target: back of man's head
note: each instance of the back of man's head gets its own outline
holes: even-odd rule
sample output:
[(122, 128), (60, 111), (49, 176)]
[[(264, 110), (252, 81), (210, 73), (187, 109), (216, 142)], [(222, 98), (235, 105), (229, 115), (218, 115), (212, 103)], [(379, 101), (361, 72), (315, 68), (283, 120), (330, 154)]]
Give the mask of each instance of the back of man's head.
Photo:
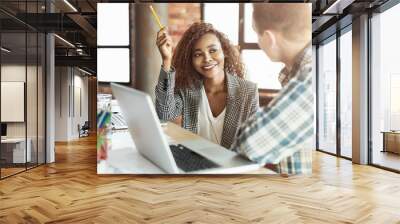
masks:
[(266, 30), (271, 30), (280, 32), (284, 38), (294, 41), (303, 40), (311, 40), (311, 3), (253, 3), (253, 16), (254, 24), (259, 34)]

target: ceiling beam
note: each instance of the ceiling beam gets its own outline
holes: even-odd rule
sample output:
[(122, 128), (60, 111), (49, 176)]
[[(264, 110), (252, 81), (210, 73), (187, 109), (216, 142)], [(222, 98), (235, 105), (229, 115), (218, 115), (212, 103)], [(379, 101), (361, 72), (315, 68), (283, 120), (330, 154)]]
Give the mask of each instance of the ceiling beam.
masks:
[(356, 0), (336, 0), (325, 9), (322, 14), (342, 14), (344, 10), (345, 9), (355, 1)]
[(96, 71), (97, 62), (96, 58), (88, 56), (55, 56), (55, 65), (58, 66), (80, 66), (87, 67), (94, 71)]
[(334, 16), (319, 16), (316, 21), (312, 24), (312, 31), (313, 33), (321, 29), (321, 27), (323, 27), (327, 22), (331, 20)]
[(78, 25), (82, 28), (82, 30), (91, 38), (87, 38), (86, 41), (92, 46), (96, 46), (97, 31), (96, 30), (87, 20), (86, 18), (79, 14), (67, 14), (68, 17), (72, 20)]

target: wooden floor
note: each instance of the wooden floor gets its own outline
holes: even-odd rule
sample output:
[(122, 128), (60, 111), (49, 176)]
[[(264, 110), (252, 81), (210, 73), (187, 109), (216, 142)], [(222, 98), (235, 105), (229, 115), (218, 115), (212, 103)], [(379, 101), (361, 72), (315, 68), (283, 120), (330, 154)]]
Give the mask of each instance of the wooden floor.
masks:
[(96, 175), (96, 159), (95, 136), (67, 144), (58, 144), (56, 150), (56, 163), (39, 167), (0, 181), (0, 223), (178, 223), (386, 223), (400, 223), (400, 175), (368, 166), (353, 165), (348, 161), (321, 153), (315, 153), (314, 172), (310, 177), (285, 177), (260, 175), (206, 176), (137, 176), (133, 175), (101, 176)]
[[(9, 168), (10, 167), (5, 168), (1, 168), (1, 178), (5, 178), (12, 175), (25, 171), (28, 169), (32, 169), (38, 166), (36, 165), (38, 164), (30, 164), (26, 167), (26, 169), (24, 165), (19, 165), (19, 167), (15, 167)], [(24, 167), (21, 167), (22, 166)]]
[(1, 168), (1, 178), (2, 178), (18, 173), (26, 170), (26, 168)]

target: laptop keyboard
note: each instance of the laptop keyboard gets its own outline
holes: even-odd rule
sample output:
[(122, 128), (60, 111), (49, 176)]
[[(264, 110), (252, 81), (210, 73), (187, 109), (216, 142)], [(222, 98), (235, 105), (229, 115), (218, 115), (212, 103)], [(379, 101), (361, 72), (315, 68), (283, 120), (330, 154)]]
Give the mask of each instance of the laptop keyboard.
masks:
[(187, 172), (206, 169), (212, 168), (219, 167), (217, 164), (202, 156), (182, 145), (178, 144), (179, 145), (170, 145), (170, 148), (178, 167), (184, 171)]

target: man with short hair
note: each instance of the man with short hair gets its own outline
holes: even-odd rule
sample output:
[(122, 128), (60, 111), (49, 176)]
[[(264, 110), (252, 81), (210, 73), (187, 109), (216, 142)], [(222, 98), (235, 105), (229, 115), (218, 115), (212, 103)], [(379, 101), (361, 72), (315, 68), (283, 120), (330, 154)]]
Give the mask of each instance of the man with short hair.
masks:
[(282, 87), (279, 93), (266, 107), (262, 108), (242, 126), (238, 132), (237, 137), (232, 149), (254, 161), (264, 165), (281, 174), (310, 174), (312, 169), (312, 149), (311, 144), (314, 134), (314, 98), (312, 90), (312, 64), (311, 41), (311, 3), (265, 3), (263, 4), (253, 4), (253, 28), (257, 34), (259, 46), (273, 62), (283, 62), (285, 66), (280, 73), (279, 77)]

